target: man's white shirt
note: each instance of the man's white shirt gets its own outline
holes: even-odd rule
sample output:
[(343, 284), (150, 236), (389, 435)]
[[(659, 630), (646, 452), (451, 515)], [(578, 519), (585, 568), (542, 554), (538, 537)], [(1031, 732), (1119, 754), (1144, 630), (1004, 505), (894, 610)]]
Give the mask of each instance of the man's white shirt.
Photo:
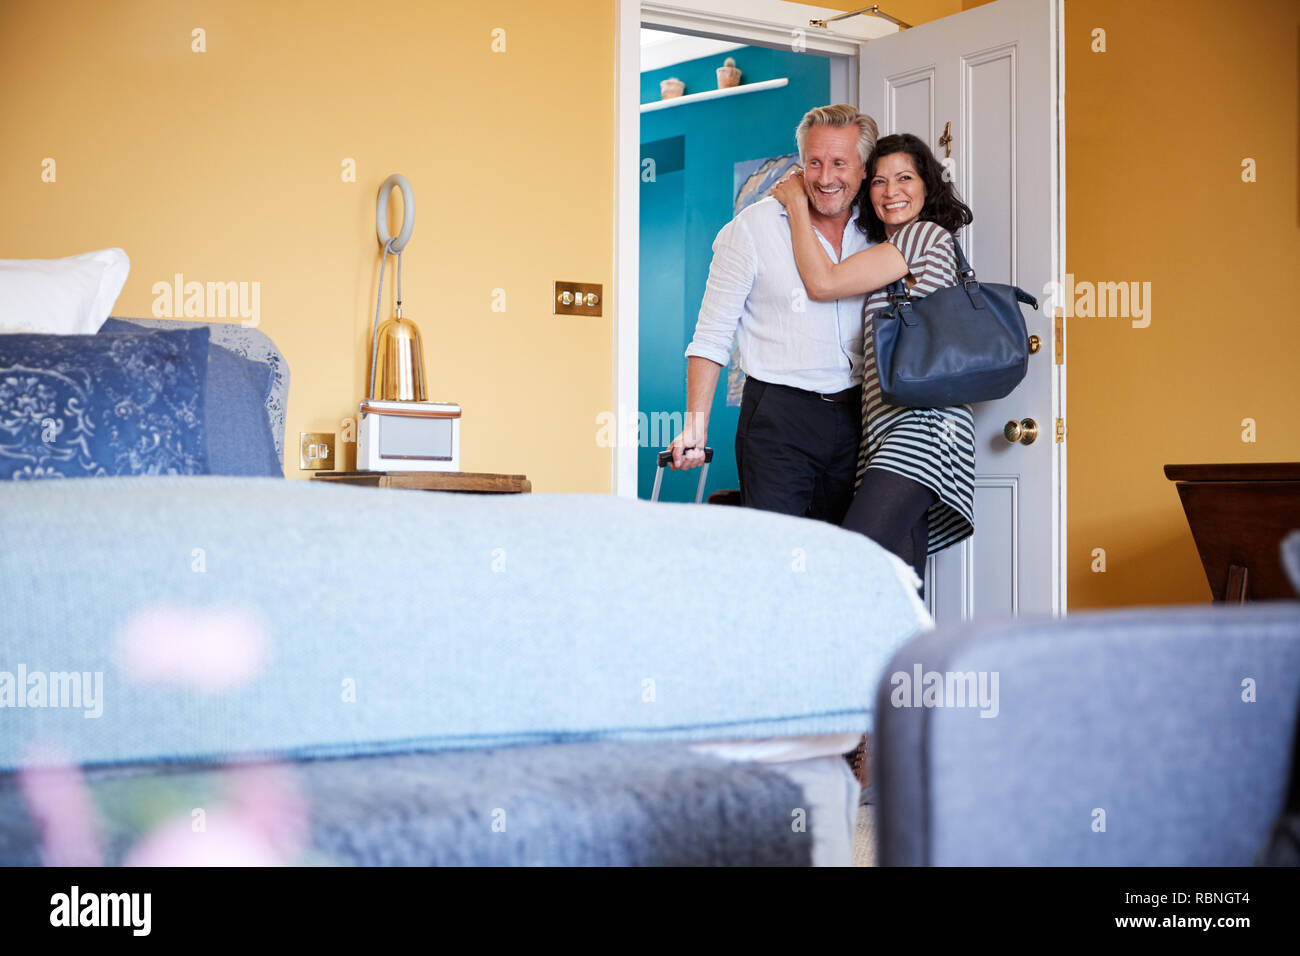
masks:
[[(713, 258), (694, 335), (685, 355), (703, 357), (726, 367), (734, 337), (738, 345), (740, 366), (747, 375), (762, 381), (825, 393), (837, 392), (862, 382), (863, 329), (862, 310), (866, 294), (825, 302), (809, 300), (795, 264), (788, 214), (780, 202), (769, 196), (747, 207), (719, 232), (713, 244)], [(834, 263), (873, 245), (857, 227), (857, 210), (845, 226), (839, 258), (823, 235), (817, 237)]]

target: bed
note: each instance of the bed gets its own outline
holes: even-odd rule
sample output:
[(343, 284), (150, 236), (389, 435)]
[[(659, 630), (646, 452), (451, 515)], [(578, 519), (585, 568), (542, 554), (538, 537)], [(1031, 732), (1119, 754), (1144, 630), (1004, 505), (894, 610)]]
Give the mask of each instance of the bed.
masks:
[[(873, 727), (874, 689), (895, 649), (930, 623), (905, 565), (867, 539), (825, 524), (741, 509), (641, 502), (596, 495), (471, 496), (335, 486), (250, 474), (144, 474), (0, 483), (0, 859), (6, 866), (62, 862), (283, 862), (374, 865), (848, 865), (858, 788), (841, 755)], [(260, 330), (215, 324), (130, 321), (138, 326), (204, 326), (213, 341), (268, 369), (263, 413), (278, 456), (282, 446), (289, 368)], [(676, 607), (699, 609), (683, 622)]]

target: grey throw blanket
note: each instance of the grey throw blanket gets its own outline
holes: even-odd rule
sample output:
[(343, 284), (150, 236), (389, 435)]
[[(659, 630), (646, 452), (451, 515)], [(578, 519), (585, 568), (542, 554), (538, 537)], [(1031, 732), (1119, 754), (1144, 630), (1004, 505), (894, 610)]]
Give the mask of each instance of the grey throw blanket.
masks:
[[(733, 763), (695, 753), (683, 744), (597, 742), (463, 751), (418, 752), (300, 761), (285, 764), (305, 805), (305, 838), (296, 862), (365, 865), (500, 865), (593, 866), (810, 865), (813, 820), (799, 785), (761, 764)], [(165, 818), (185, 820), (195, 807), (214, 806), (221, 798), (224, 772), (220, 768), (157, 764), (127, 768), (91, 769), (86, 774), (103, 833), (105, 863), (120, 864), (133, 844)], [(0, 865), (39, 865), (42, 861), (38, 829), (27, 812), (14, 774), (0, 775)]]

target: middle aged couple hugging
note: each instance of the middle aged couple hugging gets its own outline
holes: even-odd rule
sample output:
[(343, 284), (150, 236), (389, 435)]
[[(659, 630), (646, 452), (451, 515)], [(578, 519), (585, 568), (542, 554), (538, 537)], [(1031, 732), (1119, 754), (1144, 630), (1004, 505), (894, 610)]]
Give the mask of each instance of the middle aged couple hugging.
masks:
[(971, 407), (905, 408), (883, 404), (868, 317), (887, 303), (887, 286), (902, 277), (914, 297), (957, 283), (953, 234), (973, 219), (928, 146), (910, 133), (878, 139), (875, 120), (847, 104), (809, 110), (794, 131), (802, 169), (785, 179), (766, 198), (746, 208), (719, 232), (694, 337), (688, 349), (687, 406), (684, 430), (671, 444), (674, 470), (702, 465), (710, 410), (720, 370), (728, 361), (734, 335), (746, 380), (734, 444), (744, 506), (830, 521), (866, 535), (913, 567), (923, 582), (926, 557), (973, 534), (974, 434)]

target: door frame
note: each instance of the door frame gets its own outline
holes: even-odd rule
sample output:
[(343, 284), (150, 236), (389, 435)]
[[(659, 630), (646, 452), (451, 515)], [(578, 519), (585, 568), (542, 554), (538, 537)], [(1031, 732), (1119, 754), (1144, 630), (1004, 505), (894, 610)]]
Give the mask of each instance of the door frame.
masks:
[[(691, 8), (655, 0), (617, 0), (615, 65), (614, 252), (612, 390), (615, 444), (612, 450), (611, 489), (616, 497), (637, 498), (639, 358), (640, 32), (643, 24), (681, 32), (747, 40), (762, 44), (789, 44), (791, 27), (708, 9)], [(1057, 118), (1053, 146), (1053, 280), (1063, 287), (1065, 266), (1065, 203), (1064, 0), (1042, 0), (1051, 4), (1054, 42), (1052, 92)], [(1062, 616), (1067, 610), (1067, 441), (1055, 442), (1053, 540), (1057, 588), (1053, 598), (1053, 612)], [(850, 56), (856, 62), (862, 41), (809, 30), (804, 39), (806, 50)], [(1065, 364), (1055, 365), (1053, 416), (1066, 421)], [(817, 14), (817, 7), (804, 7), (809, 17)], [(773, 0), (755, 5), (772, 9)], [(709, 0), (697, 0), (699, 6), (709, 6)], [(1049, 432), (1055, 438), (1055, 420)]]
[[(713, 10), (694, 9), (655, 0), (617, 0), (616, 23), (614, 263), (613, 404), (615, 440), (612, 457), (611, 490), (618, 497), (637, 498), (639, 361), (640, 29), (644, 25), (683, 33), (739, 39), (761, 45), (789, 46), (791, 27)], [(849, 89), (857, 91), (859, 40), (811, 32), (803, 38), (806, 51), (834, 54), (847, 64), (850, 75)], [(819, 8), (800, 6), (801, 15), (814, 16)], [(781, 6), (780, 0), (767, 0), (766, 7)]]

